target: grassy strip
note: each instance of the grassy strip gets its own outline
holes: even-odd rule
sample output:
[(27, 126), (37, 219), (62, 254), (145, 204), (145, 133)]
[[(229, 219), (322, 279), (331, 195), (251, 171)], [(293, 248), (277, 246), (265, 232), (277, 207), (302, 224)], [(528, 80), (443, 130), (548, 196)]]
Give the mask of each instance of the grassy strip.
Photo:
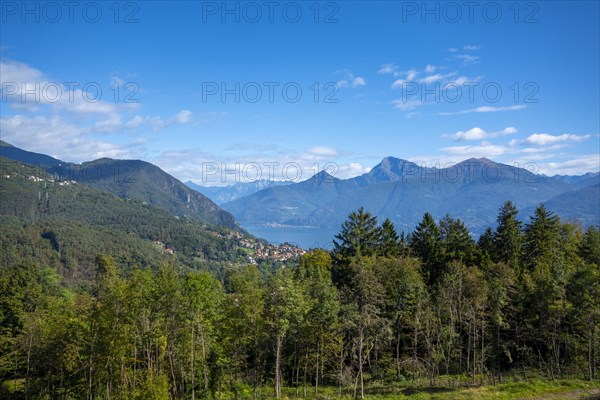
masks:
[[(399, 387), (379, 386), (366, 388), (365, 397), (369, 399), (394, 400), (469, 400), (473, 399), (482, 400), (538, 399), (545, 398), (545, 396), (564, 394), (568, 397), (552, 397), (557, 400), (562, 398), (577, 399), (595, 389), (600, 390), (600, 382), (593, 382), (575, 379), (551, 380), (537, 378), (528, 381), (503, 383), (496, 385), (484, 385), (468, 387), (443, 386), (425, 387), (417, 387), (407, 386)], [(308, 387), (306, 399), (340, 399), (347, 400), (352, 398), (353, 389), (345, 388), (342, 397), (339, 396), (338, 388), (332, 387), (323, 387), (319, 389), (319, 394), (315, 396), (314, 389)], [(299, 389), (297, 398), (295, 388), (287, 388), (284, 392), (284, 399), (290, 399), (303, 398), (303, 388)], [(263, 394), (269, 397), (270, 389), (264, 389)]]

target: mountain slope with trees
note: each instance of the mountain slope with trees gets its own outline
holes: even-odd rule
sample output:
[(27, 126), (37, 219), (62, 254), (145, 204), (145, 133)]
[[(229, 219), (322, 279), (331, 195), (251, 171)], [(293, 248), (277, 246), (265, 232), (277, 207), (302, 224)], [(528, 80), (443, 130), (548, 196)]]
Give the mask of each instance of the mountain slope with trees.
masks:
[(200, 221), (206, 224), (225, 226), (232, 229), (239, 230), (239, 225), (233, 216), (220, 208), (205, 196), (189, 188), (181, 182), (154, 165), (140, 160), (119, 160), (104, 158), (80, 164), (67, 163), (45, 155), (29, 152), (10, 145), (5, 142), (0, 142), (0, 156), (33, 165), (43, 170), (61, 180), (74, 180), (79, 183), (98, 189), (108, 191), (120, 197), (147, 203), (161, 208), (174, 215)]
[(211, 269), (217, 272), (248, 262), (249, 244), (256, 243), (256, 239), (248, 235), (219, 226), (207, 226), (198, 221), (176, 217), (160, 208), (135, 199), (124, 199), (106, 191), (95, 189), (75, 181), (57, 179), (39, 168), (0, 157), (0, 220), (0, 246), (2, 250), (2, 266), (8, 268), (15, 267), (22, 262), (51, 267), (70, 282), (82, 284), (93, 278), (95, 257), (99, 254), (111, 254), (122, 268), (129, 270), (134, 266), (145, 267), (175, 262), (192, 269)]

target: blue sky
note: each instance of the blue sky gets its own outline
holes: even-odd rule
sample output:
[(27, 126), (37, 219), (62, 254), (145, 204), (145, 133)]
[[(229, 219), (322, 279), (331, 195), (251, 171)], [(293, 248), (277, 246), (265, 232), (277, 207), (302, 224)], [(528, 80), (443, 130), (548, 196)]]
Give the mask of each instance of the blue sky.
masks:
[[(319, 2), (211, 2), (197, 1), (83, 2), (71, 9), (62, 2), (2, 2), (0, 42), (2, 93), (1, 137), (13, 145), (76, 162), (103, 157), (143, 159), (152, 162), (181, 179), (211, 184), (232, 183), (254, 177), (304, 180), (323, 167), (340, 178), (364, 173), (388, 155), (441, 167), (471, 157), (484, 157), (550, 174), (575, 174), (600, 170), (600, 11), (598, 2), (474, 2), (473, 9), (461, 2), (351, 1)], [(221, 175), (221, 168), (236, 169), (241, 173)]]

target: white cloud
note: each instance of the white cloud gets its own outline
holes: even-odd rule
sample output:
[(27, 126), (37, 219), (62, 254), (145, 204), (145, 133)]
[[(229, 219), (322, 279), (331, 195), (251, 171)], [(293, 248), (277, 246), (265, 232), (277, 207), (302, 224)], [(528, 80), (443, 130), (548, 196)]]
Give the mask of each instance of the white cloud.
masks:
[[(140, 108), (140, 103), (111, 102), (102, 100), (105, 98), (113, 100), (113, 93), (96, 82), (73, 84), (69, 85), (54, 81), (48, 77), (42, 72), (26, 64), (12, 61), (1, 61), (0, 66), (0, 78), (8, 104), (11, 108), (20, 112), (50, 114), (49, 120), (56, 121), (70, 121), (70, 126), (75, 127), (86, 134), (101, 133), (111, 133), (139, 128), (145, 126), (156, 132), (174, 124), (186, 124), (192, 121), (192, 113), (188, 110), (182, 110), (177, 114), (165, 120), (159, 116), (148, 116), (136, 115), (131, 117), (130, 112)], [(121, 83), (125, 81), (114, 73), (110, 78), (112, 83)], [(35, 94), (22, 95), (23, 90), (31, 91)], [(89, 86), (89, 90), (81, 90), (85, 85)], [(127, 74), (129, 78), (136, 74)], [(360, 80), (354, 84), (360, 85)], [(55, 116), (61, 117), (56, 120)]]
[(474, 56), (467, 54), (462, 54), (460, 55), (456, 55), (455, 58), (462, 60), (465, 66), (466, 65), (475, 64), (480, 63), (480, 59), (482, 59), (478, 56)]
[(485, 113), (496, 112), (509, 111), (522, 110), (528, 107), (525, 105), (515, 105), (513, 106), (498, 107), (490, 106), (483, 106), (472, 109), (469, 109), (456, 112), (440, 112), (439, 115), (443, 115), (445, 116), (462, 114), (475, 113)]
[(396, 77), (400, 76), (405, 75), (405, 78), (398, 79), (394, 81), (391, 85), (392, 89), (396, 89), (400, 87), (404, 84), (415, 79), (418, 74), (418, 73), (415, 69), (411, 69), (407, 71), (402, 73), (394, 73), (395, 78)]
[(437, 69), (434, 65), (428, 64), (425, 68), (424, 72), (425, 71), (427, 73), (431, 73), (435, 72), (436, 68)]
[(360, 76), (356, 76), (351, 72), (347, 70), (337, 72), (344, 72), (344, 79), (337, 82), (338, 89), (347, 88), (356, 88), (361, 87), (366, 85), (366, 80)]
[(337, 155), (337, 151), (333, 148), (324, 146), (314, 146), (307, 150), (307, 153), (312, 155), (319, 156), (335, 156)]
[(453, 76), (456, 75), (456, 72), (450, 72), (452, 73), (444, 74), (436, 74), (427, 76), (419, 80), (420, 83), (428, 84), (444, 80)]
[(331, 147), (319, 145), (298, 152), (273, 145), (265, 146), (261, 144), (249, 143), (238, 143), (228, 146), (223, 154), (211, 154), (198, 149), (191, 149), (171, 151), (166, 151), (154, 158), (149, 160), (184, 181), (191, 180), (202, 184), (219, 186), (264, 179), (303, 181), (324, 169), (337, 178), (348, 178), (366, 172), (367, 168), (356, 162), (339, 161), (339, 152)]
[(479, 145), (469, 146), (453, 146), (442, 148), (441, 150), (448, 153), (452, 155), (464, 157), (465, 159), (473, 157), (477, 158), (484, 157), (497, 157), (506, 154), (509, 150), (508, 146), (491, 144), (488, 142), (483, 142)]
[(19, 85), (23, 83), (41, 83), (46, 81), (44, 74), (40, 71), (23, 63), (12, 61), (2, 61), (0, 64), (0, 81), (3, 87), (8, 83), (15, 83)]
[(448, 50), (449, 52), (453, 52), (453, 53), (458, 51), (458, 49), (456, 48), (449, 48)]
[(179, 113), (165, 120), (159, 116), (144, 116), (136, 115), (125, 123), (123, 126), (126, 129), (136, 129), (144, 126), (155, 132), (158, 132), (171, 125), (177, 124), (182, 125), (190, 123), (192, 120), (192, 112), (188, 110), (181, 110)]
[(509, 135), (517, 133), (517, 129), (514, 127), (507, 127), (500, 131), (492, 132), (487, 132), (479, 127), (475, 127), (465, 131), (458, 131), (450, 137), (456, 141), (484, 140), (482, 139), (492, 138), (496, 137)]
[(370, 168), (364, 166), (359, 163), (351, 163), (347, 164), (336, 165), (338, 168), (334, 175), (336, 178), (343, 179), (347, 179), (355, 177), (361, 175), (370, 171)]
[(485, 138), (487, 134), (484, 130), (478, 127), (474, 127), (466, 131), (457, 131), (453, 136), (454, 140), (457, 141), (476, 140), (480, 140)]
[(102, 157), (125, 158), (131, 157), (130, 144), (124, 147), (105, 141), (90, 138), (88, 134), (92, 127), (80, 127), (72, 124), (57, 116), (48, 117), (44, 116), (28, 117), (21, 115), (16, 115), (0, 119), (0, 129), (4, 140), (18, 147), (22, 147), (28, 150), (45, 154), (49, 154), (66, 161), (78, 162), (91, 160)]
[(354, 89), (355, 88), (366, 85), (366, 82), (364, 78), (362, 77), (357, 77), (353, 79), (351, 85)]
[(567, 160), (561, 161), (546, 162), (537, 164), (539, 168), (539, 172), (550, 176), (558, 174), (565, 175), (580, 175), (589, 172), (598, 172), (600, 169), (600, 155), (596, 153), (596, 154), (581, 155)]
[(379, 74), (391, 74), (398, 70), (396, 69), (399, 68), (395, 65), (390, 63), (388, 64), (383, 64), (379, 70), (378, 71)]
[(583, 141), (589, 138), (591, 135), (584, 135), (582, 136), (571, 134), (553, 135), (545, 133), (536, 133), (531, 135), (524, 140), (524, 143), (537, 146), (543, 146), (555, 144), (568, 142), (575, 143)]
[(410, 111), (415, 109), (426, 104), (426, 103), (416, 99), (396, 99), (398, 100), (393, 100), (392, 103), (394, 107), (399, 109), (403, 111)]
[(185, 124), (191, 121), (192, 112), (187, 110), (181, 110), (174, 118), (174, 123), (181, 124)]
[(392, 84), (392, 89), (396, 89), (400, 87), (406, 83), (409, 82), (405, 79), (396, 79)]
[(144, 118), (138, 115), (136, 115), (128, 121), (125, 125), (125, 127), (129, 129), (136, 128), (140, 126), (144, 123)]
[(464, 44), (463, 49), (469, 51), (473, 51), (481, 49), (482, 46), (480, 45), (465, 45)]

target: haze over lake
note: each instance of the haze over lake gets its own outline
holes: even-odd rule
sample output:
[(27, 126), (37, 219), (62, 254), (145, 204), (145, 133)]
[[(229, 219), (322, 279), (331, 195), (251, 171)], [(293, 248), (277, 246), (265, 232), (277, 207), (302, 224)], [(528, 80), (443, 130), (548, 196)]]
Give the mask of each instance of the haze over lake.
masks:
[(316, 248), (333, 249), (333, 244), (332, 240), (339, 231), (339, 229), (310, 227), (272, 227), (242, 226), (255, 236), (265, 239), (272, 244), (277, 244), (286, 242), (294, 244), (304, 249)]

